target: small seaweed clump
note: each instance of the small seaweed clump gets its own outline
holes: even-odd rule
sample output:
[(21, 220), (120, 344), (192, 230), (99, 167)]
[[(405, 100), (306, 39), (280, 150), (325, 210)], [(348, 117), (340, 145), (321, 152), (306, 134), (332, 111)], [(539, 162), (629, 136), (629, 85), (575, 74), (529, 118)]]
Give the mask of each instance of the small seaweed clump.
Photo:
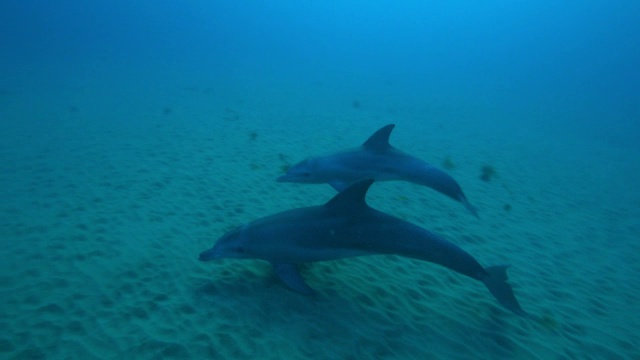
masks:
[(441, 164), (444, 169), (451, 170), (455, 169), (456, 167), (455, 163), (452, 160), (450, 156), (446, 156), (443, 160)]
[(292, 166), (288, 164), (284, 164), (280, 166), (280, 169), (282, 173), (287, 173), (291, 167)]
[(480, 179), (486, 182), (490, 182), (492, 178), (496, 176), (498, 174), (497, 173), (494, 167), (490, 165), (483, 165), (481, 169)]
[(539, 324), (546, 329), (551, 331), (552, 330), (556, 330), (559, 328), (559, 324), (557, 320), (553, 315), (549, 314), (545, 314), (539, 319), (538, 320)]

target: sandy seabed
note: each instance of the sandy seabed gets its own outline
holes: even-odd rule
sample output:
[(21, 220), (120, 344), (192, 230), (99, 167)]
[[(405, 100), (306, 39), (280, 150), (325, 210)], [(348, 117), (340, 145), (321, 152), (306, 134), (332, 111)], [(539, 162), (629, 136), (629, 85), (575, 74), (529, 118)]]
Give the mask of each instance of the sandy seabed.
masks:
[[(203, 359), (411, 359), (639, 359), (640, 235), (640, 164), (637, 157), (619, 149), (539, 135), (485, 134), (475, 128), (423, 122), (402, 114), (371, 116), (363, 109), (346, 108), (324, 112), (274, 106), (274, 102), (233, 102), (212, 107), (206, 116), (187, 106), (157, 110), (143, 122), (99, 122), (89, 108), (62, 109), (43, 121), (3, 127), (8, 139), (0, 144), (0, 329), (0, 358), (13, 359)], [(335, 194), (329, 186), (275, 183), (283, 168), (308, 156), (358, 145), (380, 126), (396, 121), (392, 144), (437, 165), (448, 155), (456, 165), (452, 172), (482, 216), (478, 221), (458, 204), (431, 190), (406, 183), (374, 183), (368, 195), (369, 205), (439, 233), (471, 253), (484, 265), (511, 263), (510, 277), (522, 306), (537, 319), (525, 320), (503, 310), (481, 284), (433, 264), (390, 256), (375, 256), (309, 264), (301, 270), (319, 296), (310, 298), (286, 290), (274, 277), (267, 262), (228, 260), (200, 263), (197, 255), (233, 226), (286, 209), (322, 204)], [(490, 183), (478, 179), (480, 167), (490, 162), (498, 174)]]

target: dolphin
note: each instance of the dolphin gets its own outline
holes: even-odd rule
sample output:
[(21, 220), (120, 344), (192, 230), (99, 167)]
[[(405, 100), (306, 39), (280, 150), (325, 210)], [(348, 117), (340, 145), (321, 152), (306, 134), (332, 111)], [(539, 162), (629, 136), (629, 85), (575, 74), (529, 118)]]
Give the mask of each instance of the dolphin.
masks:
[(416, 225), (381, 212), (367, 205), (365, 196), (373, 180), (366, 180), (355, 183), (336, 195), (324, 205), (293, 209), (262, 218), (241, 226), (223, 235), (212, 248), (201, 253), (198, 260), (205, 261), (227, 258), (246, 259), (261, 259), (271, 263), (278, 278), (292, 290), (307, 295), (312, 295), (316, 292), (307, 285), (298, 270), (299, 264), (359, 256), (383, 254), (404, 256), (438, 264), (483, 283), (503, 307), (523, 317), (529, 316), (520, 306), (507, 280), (506, 265), (483, 267), (467, 252), (443, 238)]
[(313, 157), (304, 160), (288, 169), (286, 173), (278, 178), (277, 182), (314, 183), (328, 183), (338, 191), (359, 180), (372, 179), (380, 181), (402, 180), (429, 187), (459, 202), (476, 217), (479, 217), (476, 208), (471, 205), (458, 183), (449, 175), (443, 171), (419, 159), (409, 155), (395, 148), (389, 144), (389, 137), (395, 125), (391, 123), (381, 128), (372, 135), (359, 147), (325, 156)]

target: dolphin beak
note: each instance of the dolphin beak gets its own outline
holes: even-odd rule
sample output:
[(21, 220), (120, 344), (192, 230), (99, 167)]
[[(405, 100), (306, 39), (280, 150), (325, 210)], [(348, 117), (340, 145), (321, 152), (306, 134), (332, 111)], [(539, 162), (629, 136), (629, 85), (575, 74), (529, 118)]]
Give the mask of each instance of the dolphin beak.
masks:
[(199, 255), (198, 260), (203, 261), (208, 261), (213, 260), (219, 258), (219, 254), (215, 251), (215, 248), (213, 248), (203, 252)]

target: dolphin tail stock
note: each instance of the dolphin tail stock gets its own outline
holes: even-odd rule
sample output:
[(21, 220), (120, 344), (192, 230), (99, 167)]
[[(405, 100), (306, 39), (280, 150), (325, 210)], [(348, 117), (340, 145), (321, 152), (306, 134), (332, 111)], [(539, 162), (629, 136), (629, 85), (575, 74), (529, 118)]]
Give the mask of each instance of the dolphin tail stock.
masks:
[(500, 265), (498, 266), (493, 266), (485, 268), (485, 270), (488, 274), (488, 276), (484, 277), (482, 281), (488, 289), (494, 296), (502, 306), (516, 314), (525, 318), (532, 318), (529, 314), (522, 309), (516, 298), (512, 288), (508, 282), (507, 269), (510, 265)]
[(477, 209), (477, 208), (472, 205), (471, 204), (466, 197), (463, 194), (459, 196), (458, 199), (467, 210), (478, 219), (480, 219)]

